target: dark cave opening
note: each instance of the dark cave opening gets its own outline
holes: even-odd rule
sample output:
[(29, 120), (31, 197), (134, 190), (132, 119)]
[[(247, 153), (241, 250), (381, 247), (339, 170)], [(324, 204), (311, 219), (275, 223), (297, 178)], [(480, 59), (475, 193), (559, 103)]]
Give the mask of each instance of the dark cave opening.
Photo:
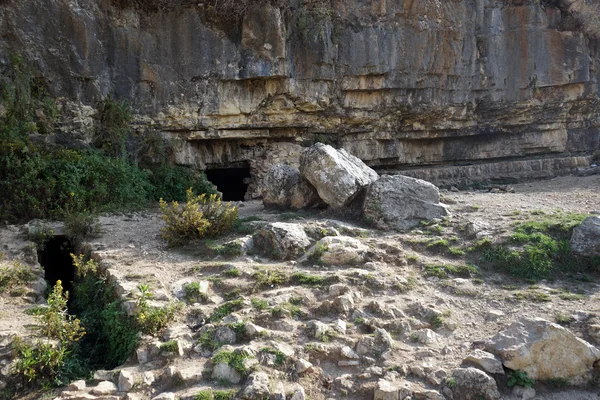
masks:
[(223, 193), (223, 201), (244, 201), (251, 175), (248, 167), (244, 168), (228, 168), (210, 169), (206, 171), (206, 175), (209, 181), (217, 186), (217, 190)]
[(64, 289), (71, 294), (73, 293), (73, 282), (75, 278), (75, 267), (71, 255), (74, 251), (71, 241), (65, 236), (54, 236), (46, 242), (42, 250), (38, 252), (39, 261), (45, 272), (45, 277), (51, 288), (55, 285), (57, 280), (61, 280)]

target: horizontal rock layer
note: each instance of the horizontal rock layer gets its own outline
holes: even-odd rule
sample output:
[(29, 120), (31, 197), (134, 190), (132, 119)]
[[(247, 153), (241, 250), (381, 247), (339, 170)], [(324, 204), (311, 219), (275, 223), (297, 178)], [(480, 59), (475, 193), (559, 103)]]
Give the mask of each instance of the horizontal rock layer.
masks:
[[(107, 0), (6, 0), (0, 3), (0, 63), (7, 65), (11, 54), (20, 53), (37, 64), (53, 94), (61, 98), (63, 120), (57, 132), (87, 143), (97, 122), (95, 110), (98, 100), (108, 95), (132, 101), (139, 131), (154, 130), (175, 141), (174, 161), (204, 168), (227, 166), (249, 166), (254, 178), (262, 178), (272, 163), (284, 162), (295, 154), (279, 152), (281, 144), (302, 144), (320, 141), (336, 144), (377, 170), (411, 170), (410, 174), (439, 183), (453, 180), (447, 174), (465, 174), (465, 179), (488, 179), (502, 169), (510, 177), (538, 177), (536, 162), (549, 174), (566, 172), (584, 160), (572, 157), (590, 154), (600, 147), (600, 115), (597, 65), (600, 42), (590, 37), (591, 28), (572, 23), (567, 4), (559, 8), (536, 0), (372, 1), (289, 1), (289, 8), (255, 7), (240, 21), (225, 20), (218, 12), (202, 3), (154, 13), (116, 8)], [(439, 172), (454, 164), (476, 164), (456, 170), (473, 172)], [(250, 191), (260, 194), (260, 179), (255, 179)]]

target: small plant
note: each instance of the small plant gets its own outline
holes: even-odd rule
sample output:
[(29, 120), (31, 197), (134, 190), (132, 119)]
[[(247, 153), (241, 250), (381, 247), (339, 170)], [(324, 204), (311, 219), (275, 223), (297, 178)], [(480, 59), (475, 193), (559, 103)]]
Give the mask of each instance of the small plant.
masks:
[(294, 318), (299, 318), (303, 315), (301, 308), (297, 304), (293, 304), (291, 298), (290, 301), (282, 303), (275, 307), (271, 308), (271, 315), (278, 318), (284, 316), (286, 313), (290, 315)]
[(243, 306), (243, 300), (240, 299), (236, 300), (228, 301), (220, 306), (213, 312), (209, 318), (209, 322), (216, 322), (220, 321), (224, 318), (229, 315), (233, 312), (242, 308)]
[(250, 373), (250, 369), (247, 365), (246, 360), (252, 358), (246, 351), (241, 350), (239, 351), (221, 351), (212, 357), (212, 364), (215, 365), (222, 363), (226, 363), (243, 377), (247, 377)]
[(314, 275), (302, 272), (296, 272), (290, 277), (290, 281), (295, 284), (310, 286), (322, 286), (328, 283), (331, 279), (320, 277), (322, 276)]
[(179, 350), (179, 346), (177, 341), (175, 340), (171, 340), (164, 343), (163, 343), (159, 346), (159, 350), (162, 352), (169, 353), (177, 353)]
[(194, 400), (213, 400), (213, 394), (212, 390), (203, 390), (199, 392), (194, 396)]
[(314, 264), (319, 265), (321, 262), (321, 258), (328, 248), (326, 244), (318, 243), (315, 246), (314, 250), (308, 255), (304, 264)]
[(251, 302), (252, 307), (258, 310), (264, 310), (268, 308), (268, 303), (266, 300), (262, 299), (253, 298), (252, 297)]
[(274, 355), (275, 357), (273, 364), (276, 367), (282, 366), (286, 364), (287, 358), (285, 354), (278, 350), (272, 347), (265, 347), (260, 350), (261, 353)]
[(235, 268), (232, 268), (222, 272), (222, 275), (231, 278), (239, 277), (241, 275), (241, 271), (239, 269)]
[(555, 314), (555, 320), (558, 324), (566, 326), (570, 325), (571, 323), (575, 321), (574, 317), (573, 316), (560, 313)]
[(184, 285), (183, 290), (184, 288), (184, 297), (187, 303), (190, 304), (204, 302), (208, 300), (207, 293), (203, 292), (201, 286), (199, 282), (191, 282)]
[(533, 380), (529, 378), (527, 372), (519, 370), (511, 372), (508, 378), (508, 382), (507, 383), (509, 387), (520, 386), (529, 388), (533, 386), (534, 382)]
[(271, 288), (289, 283), (289, 277), (277, 269), (273, 269), (261, 268), (252, 275), (255, 280), (254, 288), (253, 289), (254, 291)]
[(453, 275), (465, 278), (469, 278), (473, 274), (477, 274), (479, 270), (475, 266), (468, 264), (457, 265), (445, 264), (426, 264), (424, 267), (426, 276), (434, 276), (440, 278), (440, 279), (447, 278), (450, 274)]
[(447, 251), (448, 251), (449, 254), (458, 257), (460, 257), (465, 255), (465, 251), (457, 247), (451, 246), (453, 247), (449, 247)]
[(137, 315), (137, 321), (142, 331), (147, 334), (156, 335), (163, 331), (166, 326), (172, 322), (181, 308), (181, 304), (172, 302), (162, 307), (158, 307), (150, 306), (148, 303), (152, 296), (148, 285), (143, 284), (138, 286), (138, 288), (140, 295), (137, 301), (138, 314)]
[(569, 381), (567, 379), (563, 378), (553, 378), (545, 381), (546, 384), (551, 387), (557, 389), (563, 389), (569, 385)]
[(17, 261), (14, 261), (8, 265), (4, 265), (0, 264), (0, 295), (8, 288), (13, 288), (30, 282), (35, 280), (36, 276), (31, 268)]
[(197, 197), (193, 194), (192, 189), (188, 189), (186, 193), (186, 203), (183, 207), (174, 201), (169, 204), (161, 199), (160, 202), (160, 208), (163, 214), (162, 217), (166, 224), (162, 231), (162, 235), (170, 245), (181, 245), (195, 239), (201, 239), (207, 237), (214, 237), (222, 235), (232, 230), (235, 222), (238, 217), (238, 208), (230, 204), (223, 204), (218, 196), (214, 194), (209, 195), (203, 194)]
[(426, 246), (427, 248), (436, 249), (446, 249), (450, 246), (448, 240), (444, 239), (436, 239), (438, 240), (433, 240), (429, 242)]
[(438, 314), (431, 314), (428, 319), (429, 324), (430, 324), (433, 329), (438, 329), (442, 327), (444, 321), (442, 315)]
[(452, 377), (450, 377), (445, 380), (446, 387), (447, 386), (452, 389), (453, 389), (456, 387), (457, 383), (456, 379)]

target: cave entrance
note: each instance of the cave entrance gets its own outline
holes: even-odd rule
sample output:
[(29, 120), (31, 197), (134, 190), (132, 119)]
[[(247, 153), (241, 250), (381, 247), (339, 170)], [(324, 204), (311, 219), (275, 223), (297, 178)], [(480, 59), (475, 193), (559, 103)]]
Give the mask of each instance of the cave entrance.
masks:
[(65, 236), (52, 236), (45, 244), (42, 250), (38, 252), (38, 256), (40, 263), (44, 269), (45, 273), (45, 277), (51, 288), (55, 285), (57, 280), (61, 280), (64, 290), (69, 291), (70, 295), (73, 293), (73, 282), (75, 278), (75, 267), (71, 255), (74, 251), (74, 247), (71, 241)]
[(226, 168), (210, 169), (205, 172), (208, 180), (217, 186), (217, 190), (223, 194), (223, 201), (241, 201), (245, 200), (245, 196), (247, 191), (251, 175), (249, 167), (244, 167), (240, 168)]

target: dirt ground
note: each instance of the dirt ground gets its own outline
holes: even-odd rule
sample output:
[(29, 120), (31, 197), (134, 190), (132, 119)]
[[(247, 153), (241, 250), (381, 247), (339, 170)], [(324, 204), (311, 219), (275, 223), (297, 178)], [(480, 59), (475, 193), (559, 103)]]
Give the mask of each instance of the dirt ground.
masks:
[[(376, 367), (387, 369), (400, 368), (405, 379), (421, 390), (437, 390), (441, 389), (420, 375), (418, 368), (449, 371), (460, 366), (462, 361), (472, 350), (517, 319), (524, 316), (539, 317), (554, 321), (559, 313), (575, 318), (568, 329), (599, 347), (588, 334), (587, 327), (600, 316), (600, 275), (589, 273), (584, 281), (575, 277), (530, 283), (487, 269), (474, 279), (455, 278), (442, 279), (424, 274), (424, 266), (430, 264), (458, 264), (466, 262), (463, 258), (433, 251), (422, 244), (431, 238), (424, 228), (405, 233), (375, 231), (349, 222), (343, 223), (377, 255), (364, 265), (344, 266), (306, 266), (294, 261), (280, 262), (257, 255), (245, 255), (233, 258), (209, 257), (199, 249), (169, 249), (159, 233), (163, 223), (157, 210), (100, 216), (101, 235), (89, 240), (89, 247), (107, 268), (125, 298), (135, 298), (139, 283), (151, 284), (155, 299), (159, 304), (174, 299), (173, 287), (184, 278), (211, 281), (211, 299), (201, 307), (206, 315), (227, 300), (228, 292), (238, 289), (245, 300), (265, 299), (271, 308), (285, 302), (292, 296), (303, 299), (300, 306), (303, 313), (299, 318), (273, 319), (267, 312), (254, 309), (249, 305), (239, 312), (240, 317), (269, 329), (268, 336), (251, 340), (247, 345), (260, 350), (269, 340), (287, 343), (317, 367), (317, 372), (297, 378), (310, 399), (341, 398), (370, 398), (374, 385), (378, 378)], [(518, 184), (490, 191), (440, 191), (451, 213), (449, 220), (440, 230), (439, 238), (459, 237), (456, 245), (465, 247), (460, 230), (469, 223), (481, 226), (482, 237), (497, 238), (510, 232), (512, 226), (542, 213), (566, 212), (600, 214), (600, 175), (585, 177), (570, 176)], [(358, 293), (354, 312), (344, 316), (333, 310), (323, 310), (323, 303), (329, 299), (328, 287), (292, 286), (253, 290), (254, 274), (260, 268), (277, 269), (289, 274), (300, 271), (327, 277), (334, 275), (352, 291)], [(352, 346), (368, 332), (358, 321), (357, 315), (367, 315), (391, 333), (396, 343), (395, 349), (384, 358), (354, 366), (339, 366), (334, 349), (344, 345)], [(33, 304), (44, 300), (38, 297), (2, 295), (0, 299), (0, 339), (14, 333), (24, 336), (31, 335), (32, 317), (22, 312)], [(240, 208), (240, 217), (258, 217), (258, 225), (268, 222), (281, 221), (319, 227), (340, 226), (322, 213), (283, 213), (265, 210), (259, 201), (245, 202)], [(339, 318), (345, 319), (348, 326), (345, 334), (321, 344), (325, 351), (316, 351), (306, 344), (316, 342), (306, 334), (306, 322), (315, 319), (330, 324)], [(207, 355), (193, 353), (152, 365), (138, 365), (134, 357), (126, 366), (142, 373), (153, 369), (158, 376), (169, 366), (180, 369), (207, 364)], [(24, 226), (0, 228), (0, 250), (5, 252), (7, 258), (23, 258), (27, 242)], [(598, 399), (598, 390), (592, 387), (557, 389), (536, 383), (537, 399)], [(423, 309), (438, 309), (444, 316), (442, 325), (436, 329), (437, 341), (429, 344), (415, 343), (414, 332), (429, 326), (421, 315)], [(208, 379), (177, 389), (177, 395), (183, 398), (214, 384)], [(141, 398), (150, 398), (165, 388), (153, 385), (140, 389)], [(175, 325), (188, 325), (191, 307), (187, 305)], [(272, 379), (292, 385), (285, 375), (273, 370)], [(222, 272), (234, 267), (242, 273), (237, 277), (224, 277)], [(516, 399), (500, 381), (504, 399)], [(388, 314), (392, 307), (401, 311), (404, 316)], [(412, 289), (397, 289), (408, 280)], [(532, 301), (540, 292), (545, 301)], [(581, 296), (560, 296), (567, 292)], [(524, 299), (520, 294), (535, 294)]]

